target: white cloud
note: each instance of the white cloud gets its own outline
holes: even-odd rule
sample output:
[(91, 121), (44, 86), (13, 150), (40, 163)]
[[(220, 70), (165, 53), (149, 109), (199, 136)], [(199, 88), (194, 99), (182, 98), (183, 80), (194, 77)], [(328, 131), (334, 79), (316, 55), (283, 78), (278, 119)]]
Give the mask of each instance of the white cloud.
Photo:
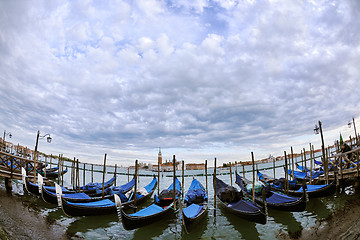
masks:
[[(87, 1), (75, 2), (50, 2), (44, 1), (18, 5), (14, 2), (0, 2), (0, 72), (0, 93), (4, 104), (0, 108), (2, 126), (31, 132), (22, 134), (31, 137), (37, 130), (53, 132), (63, 145), (52, 145), (53, 150), (62, 149), (64, 153), (75, 154), (73, 149), (88, 149), (88, 153), (79, 153), (86, 157), (103, 155), (100, 151), (125, 154), (130, 164), (143, 153), (148, 159), (158, 146), (184, 154), (193, 160), (201, 160), (214, 152), (228, 161), (250, 149), (261, 152), (265, 156), (274, 151), (282, 152), (293, 141), (297, 144), (312, 132), (313, 124), (322, 119), (327, 129), (333, 130), (347, 123), (349, 118), (358, 116), (359, 97), (353, 90), (358, 88), (359, 71), (357, 66), (360, 58), (359, 21), (357, 17), (359, 6), (355, 1), (343, 1), (334, 5), (321, 3), (271, 1), (267, 2), (208, 1), (184, 2), (141, 1), (133, 4), (123, 1), (113, 1), (109, 3)], [(24, 143), (34, 142), (23, 137)], [(204, 154), (195, 154), (196, 150)]]

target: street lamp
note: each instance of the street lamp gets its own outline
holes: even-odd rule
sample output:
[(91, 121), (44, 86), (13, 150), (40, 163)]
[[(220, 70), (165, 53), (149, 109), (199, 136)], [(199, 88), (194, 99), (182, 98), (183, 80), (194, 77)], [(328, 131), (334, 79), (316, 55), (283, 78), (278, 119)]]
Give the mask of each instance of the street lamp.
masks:
[(5, 137), (8, 136), (9, 136), (10, 139), (12, 136), (13, 135), (9, 132), (6, 132), (6, 130), (4, 130), (3, 141), (4, 146), (4, 150), (6, 150), (5, 143)]
[(328, 183), (328, 179), (327, 175), (328, 177), (327, 171), (328, 173), (328, 167), (327, 160), (325, 156), (324, 140), (323, 137), (322, 126), (321, 121), (318, 121), (318, 124), (320, 125), (315, 125), (314, 132), (315, 134), (319, 134), (320, 132), (321, 136), (322, 146), (321, 145), (322, 150), (323, 160), (324, 169), (325, 171), (326, 183)]
[(352, 122), (350, 121), (349, 120), (348, 126), (350, 129), (352, 124), (353, 124), (355, 133), (356, 144), (358, 145), (358, 138), (356, 129), (355, 122), (354, 118), (352, 118)]
[(37, 149), (38, 147), (38, 143), (39, 139), (42, 139), (46, 137), (47, 136), (47, 138), (46, 138), (48, 143), (51, 143), (52, 138), (51, 137), (49, 133), (48, 135), (48, 133), (42, 136), (41, 137), (40, 132), (38, 129), (37, 135), (35, 148), (34, 159), (34, 179), (33, 181), (35, 184), (36, 180), (36, 169), (38, 157)]

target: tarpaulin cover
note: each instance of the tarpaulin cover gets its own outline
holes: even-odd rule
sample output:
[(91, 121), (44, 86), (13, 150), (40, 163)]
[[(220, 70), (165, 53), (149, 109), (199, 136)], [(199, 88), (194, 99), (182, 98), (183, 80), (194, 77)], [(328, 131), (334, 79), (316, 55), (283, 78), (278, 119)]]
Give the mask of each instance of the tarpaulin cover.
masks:
[[(313, 192), (325, 187), (329, 185), (307, 185), (307, 192)], [(303, 188), (301, 186), (300, 189), (296, 191), (299, 192), (303, 192)]]
[(230, 204), (227, 206), (233, 209), (245, 212), (254, 212), (259, 211), (259, 208), (256, 206), (251, 202), (247, 200), (241, 200), (233, 204)]
[(183, 211), (184, 215), (188, 218), (192, 218), (198, 215), (199, 211), (200, 212), (203, 207), (199, 205), (195, 204), (191, 204), (191, 205), (183, 209)]
[(208, 199), (207, 194), (205, 190), (201, 184), (197, 179), (193, 179), (188, 191), (185, 197), (184, 201), (190, 203), (192, 202), (199, 201), (199, 199), (203, 201)]
[(100, 207), (109, 207), (114, 206), (115, 208), (115, 203), (108, 199), (103, 199), (105, 200), (101, 200), (92, 202), (80, 203), (72, 202), (68, 202), (68, 204), (76, 206), (91, 207), (97, 208)]
[(149, 206), (148, 207), (141, 210), (135, 213), (131, 214), (128, 215), (132, 216), (147, 216), (155, 214), (160, 212), (163, 211), (163, 208), (155, 204), (153, 204)]
[(286, 195), (273, 192), (273, 193), (270, 197), (266, 199), (267, 202), (272, 203), (282, 203), (293, 202), (298, 200), (298, 198), (289, 196)]

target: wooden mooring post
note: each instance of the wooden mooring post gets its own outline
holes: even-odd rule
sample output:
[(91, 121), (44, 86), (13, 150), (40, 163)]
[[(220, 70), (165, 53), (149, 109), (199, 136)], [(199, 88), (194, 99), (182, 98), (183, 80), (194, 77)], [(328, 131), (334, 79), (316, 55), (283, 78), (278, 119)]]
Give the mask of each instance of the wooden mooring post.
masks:
[(205, 172), (206, 186), (206, 190), (208, 193), (208, 181), (207, 166), (207, 160), (205, 160)]
[(216, 206), (216, 192), (217, 188), (216, 179), (216, 158), (215, 156), (214, 163), (214, 171), (213, 178), (214, 194), (214, 215), (216, 216), (215, 212)]
[(294, 176), (295, 170), (294, 159), (293, 148), (291, 145), (291, 154), (292, 168), (293, 172), (292, 170), (292, 178), (294, 181), (295, 178), (295, 174)]
[(230, 180), (231, 186), (233, 186), (232, 181), (233, 183), (232, 178), (232, 169), (231, 162), (229, 162), (229, 166), (230, 176)]
[(104, 199), (104, 185), (105, 181), (106, 169), (106, 160), (107, 154), (105, 153), (104, 159), (103, 172), (102, 187), (102, 199)]
[(176, 209), (176, 165), (175, 167), (176, 163), (176, 159), (174, 154), (173, 157), (173, 201), (174, 209)]
[(184, 182), (184, 160), (182, 160), (182, 184), (181, 188), (182, 192), (182, 199), (184, 196), (184, 187), (185, 189)]
[[(135, 171), (134, 175), (135, 181), (134, 198), (134, 205), (136, 206), (137, 197), (138, 181), (138, 160), (136, 160), (135, 163)], [(136, 211), (136, 208), (135, 209)]]
[(252, 164), (253, 180), (252, 195), (252, 199), (254, 203), (255, 200), (255, 166), (254, 155), (252, 151), (251, 154), (252, 160)]
[(117, 164), (115, 164), (114, 174), (115, 180), (115, 181), (114, 185), (117, 186), (116, 181), (117, 183)]

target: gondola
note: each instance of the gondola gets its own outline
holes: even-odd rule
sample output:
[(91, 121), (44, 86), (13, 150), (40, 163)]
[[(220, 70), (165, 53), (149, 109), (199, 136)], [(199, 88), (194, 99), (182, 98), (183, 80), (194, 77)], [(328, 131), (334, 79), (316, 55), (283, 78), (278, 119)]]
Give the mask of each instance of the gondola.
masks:
[(59, 169), (57, 166), (55, 167), (50, 168), (46, 169), (44, 168), (40, 171), (36, 171), (42, 175), (45, 175), (45, 171), (47, 175), (48, 174), (56, 171)]
[(56, 171), (51, 172), (47, 172), (46, 175), (47, 178), (58, 178), (58, 177), (63, 175), (69, 171), (66, 169), (65, 169), (60, 172), (55, 170)]
[(186, 194), (184, 200), (184, 204), (185, 202), (186, 206), (182, 211), (182, 215), (184, 219), (184, 223), (187, 229), (194, 225), (200, 221), (205, 217), (208, 210), (208, 196), (206, 190), (198, 180), (194, 178)]
[[(293, 175), (294, 175), (296, 179), (303, 180), (310, 180), (310, 178), (315, 179), (324, 174), (324, 172), (319, 170), (320, 171), (315, 171), (313, 170), (311, 175), (311, 171), (309, 170), (308, 169), (299, 171), (288, 169), (288, 174), (292, 176)], [(306, 169), (299, 166), (297, 167), (301, 167), (302, 169)]]
[[(305, 210), (306, 206), (306, 198), (305, 191), (301, 197), (294, 197), (286, 195), (285, 194), (276, 192), (271, 190), (265, 186), (261, 185), (259, 192), (255, 191), (255, 202), (261, 205), (264, 203), (261, 191), (264, 187), (267, 207), (283, 211), (300, 212)], [(252, 182), (241, 176), (236, 172), (236, 182), (244, 193), (245, 193), (249, 196), (252, 196), (252, 187)], [(249, 191), (248, 186), (251, 186)]]
[[(23, 183), (27, 191), (36, 195), (40, 195), (39, 186), (40, 185), (36, 183), (36, 184), (31, 182), (26, 175), (26, 171), (23, 167), (22, 170), (22, 175)], [(80, 188), (84, 189), (82, 191), (82, 192), (92, 196), (100, 195), (98, 193), (100, 187), (102, 191), (102, 183), (90, 183)], [(104, 189), (106, 189), (113, 185), (116, 179), (114, 175), (111, 179), (104, 183)], [(45, 182), (44, 184), (44, 188), (45, 188), (49, 191), (55, 193), (55, 186), (45, 185)], [(68, 189), (64, 187), (61, 187), (63, 193), (67, 193), (68, 194), (72, 193), (76, 193), (76, 191)]]
[(216, 195), (220, 202), (220, 206), (228, 212), (250, 221), (263, 224), (266, 224), (267, 218), (265, 211), (265, 208), (263, 208), (254, 202), (246, 198), (241, 191), (239, 191), (234, 187), (232, 187), (225, 183), (214, 175), (214, 186), (216, 193)]
[[(83, 216), (102, 215), (116, 213), (116, 206), (113, 200), (108, 199), (104, 199), (96, 201), (81, 203), (68, 201), (61, 197), (61, 206), (64, 213), (69, 216)], [(157, 179), (154, 177), (152, 181), (147, 185), (143, 188), (137, 190), (136, 206), (146, 202), (152, 195), (156, 187)], [(128, 199), (123, 193), (121, 198), (122, 204), (125, 208), (127, 208), (135, 203), (134, 200), (134, 194), (132, 193)]]
[[(66, 193), (62, 194), (62, 199), (75, 203), (75, 202), (79, 203), (92, 202), (97, 201), (103, 199), (101, 193), (101, 196), (92, 196), (83, 192), (78, 192), (80, 193)], [(121, 186), (114, 186), (104, 189), (104, 199), (113, 199), (113, 197), (114, 193), (123, 194), (124, 194), (131, 190), (135, 184), (135, 180), (134, 177), (131, 181)], [(58, 203), (57, 198), (57, 194), (48, 190), (49, 189), (44, 186), (43, 185), (41, 195), (44, 201), (50, 203), (56, 204)], [(102, 187), (101, 189), (97, 189), (101, 192), (102, 192)], [(39, 177), (41, 178), (41, 174)]]
[[(305, 185), (307, 194), (309, 198), (321, 197), (326, 196), (332, 195), (334, 194), (336, 190), (336, 186), (334, 181), (330, 183), (322, 185), (304, 184)], [(274, 191), (284, 192), (284, 186), (285, 180), (283, 179), (275, 179), (268, 176), (259, 172), (258, 171), (258, 176), (259, 180), (267, 184)], [(303, 186), (300, 186), (297, 184), (293, 185), (289, 185), (289, 189), (286, 193), (286, 194), (299, 197), (302, 196), (303, 192)]]
[[(149, 206), (135, 213), (127, 214), (124, 210), (119, 196), (115, 194), (115, 201), (119, 217), (121, 220), (123, 226), (126, 230), (130, 230), (142, 227), (151, 224), (175, 213), (173, 195), (174, 193), (173, 188), (173, 182), (169, 188), (162, 191), (158, 198), (155, 194), (153, 203)], [(176, 177), (175, 182), (175, 198), (177, 202), (180, 197), (181, 191), (180, 182)]]

